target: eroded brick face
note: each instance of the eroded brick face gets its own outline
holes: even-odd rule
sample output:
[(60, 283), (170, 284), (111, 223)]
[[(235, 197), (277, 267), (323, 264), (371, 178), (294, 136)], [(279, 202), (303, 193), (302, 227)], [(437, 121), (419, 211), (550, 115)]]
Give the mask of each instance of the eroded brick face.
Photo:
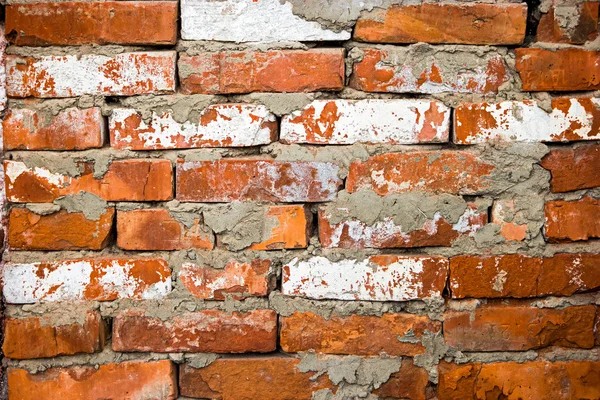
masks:
[(0, 13), (0, 103), (2, 166), (0, 173), (0, 394), (11, 400), (188, 400), (354, 400), (551, 400), (600, 399), (600, 76), (598, 0), (303, 1), (299, 0), (102, 0), (68, 1), (9, 0)]

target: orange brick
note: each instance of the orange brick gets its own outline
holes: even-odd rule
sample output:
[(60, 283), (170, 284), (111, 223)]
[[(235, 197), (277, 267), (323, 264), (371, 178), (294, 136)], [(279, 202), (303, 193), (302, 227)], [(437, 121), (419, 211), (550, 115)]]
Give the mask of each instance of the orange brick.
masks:
[(588, 91), (600, 89), (600, 52), (573, 48), (553, 50), (548, 50), (536, 48), (520, 48), (515, 50), (516, 56), (516, 70), (520, 74), (524, 91)]
[(441, 323), (432, 321), (428, 317), (409, 314), (384, 314), (380, 316), (364, 316), (354, 315), (347, 317), (332, 316), (327, 319), (309, 312), (304, 313), (296, 312), (288, 317), (281, 317), (280, 340), (282, 350), (288, 353), (314, 351), (319, 353), (334, 354), (377, 355), (384, 353), (390, 356), (414, 356), (425, 352), (424, 346), (419, 342), (403, 342), (398, 339), (411, 330), (418, 340), (425, 331), (435, 333), (441, 331)]
[(55, 116), (49, 116), (37, 110), (22, 108), (15, 108), (9, 109), (2, 123), (4, 144), (5, 150), (79, 150), (102, 147), (105, 137), (105, 126), (100, 108), (79, 109), (74, 107), (66, 109)]
[(173, 174), (172, 165), (169, 160), (137, 159), (112, 161), (105, 175), (100, 178), (93, 177), (93, 163), (85, 164), (82, 175), (75, 177), (55, 173), (46, 168), (32, 168), (19, 161), (4, 161), (6, 193), (8, 200), (12, 202), (51, 202), (59, 197), (78, 193), (84, 191), (94, 194), (108, 201), (160, 201), (173, 199)]
[[(578, 44), (582, 44), (597, 37), (598, 30), (599, 10), (599, 3), (590, 1), (575, 5), (568, 5), (563, 6), (557, 1), (555, 6), (550, 8), (546, 14), (542, 14), (536, 32), (536, 41), (541, 42), (569, 43)], [(565, 13), (571, 15), (571, 20), (569, 20), (569, 29), (564, 29), (561, 25), (561, 19), (559, 15), (564, 15)], [(574, 10), (578, 18), (577, 22), (573, 26), (572, 15)]]
[(273, 92), (309, 92), (323, 90), (341, 90), (344, 86), (344, 49), (323, 48), (307, 50), (292, 50), (233, 52), (202, 53), (198, 55), (190, 56), (184, 54), (179, 57), (178, 63), (182, 92), (186, 94), (197, 93), (211, 94), (226, 93)]
[(2, 347), (5, 357), (19, 359), (43, 358), (82, 353), (93, 353), (102, 351), (105, 340), (106, 326), (98, 312), (88, 311), (82, 317), (84, 321), (64, 324), (53, 322), (53, 316), (47, 314), (41, 317), (13, 318), (5, 318), (5, 325), (4, 342)]
[(523, 42), (525, 35), (527, 8), (524, 4), (425, 4), (417, 5), (393, 6), (385, 10), (375, 10), (359, 18), (354, 29), (354, 39), (367, 42), (384, 43), (415, 43), (419, 42), (432, 43), (485, 44), (519, 44)]
[(248, 200), (282, 202), (318, 202), (332, 200), (342, 183), (338, 176), (338, 167), (332, 163), (299, 161), (293, 162), (280, 162), (271, 160), (251, 159), (223, 159), (215, 161), (186, 161), (180, 158), (177, 162), (176, 176), (177, 200), (183, 201), (206, 202), (229, 202), (237, 200)]
[(72, 2), (17, 4), (6, 6), (6, 31), (9, 39), (13, 44), (21, 46), (70, 45), (95, 44), (176, 44), (177, 34), (178, 5), (176, 1), (109, 1), (105, 2)]
[(234, 400), (254, 399), (273, 400), (289, 399), (300, 400), (310, 400), (315, 392), (323, 389), (334, 388), (326, 373), (316, 377), (314, 372), (302, 372), (298, 369), (299, 359), (278, 356), (276, 357), (259, 357), (240, 359), (220, 359), (203, 368), (196, 369), (186, 364), (180, 367), (179, 381), (180, 395), (189, 397)]
[(545, 258), (528, 256), (516, 254), (484, 257), (476, 256), (458, 256), (450, 258), (450, 277), (449, 281), (452, 298), (479, 298), (557, 296), (569, 296), (575, 293), (600, 288), (600, 270), (596, 267), (600, 261), (600, 254), (568, 254), (564, 253)]
[(244, 313), (235, 312), (231, 313), (217, 310), (204, 310), (171, 317), (167, 320), (135, 313), (122, 313), (116, 316), (113, 320), (112, 346), (114, 351), (167, 352), (200, 352), (233, 353), (258, 352), (262, 353), (274, 351), (277, 346), (277, 313), (272, 310), (257, 310)]
[(600, 398), (600, 362), (594, 361), (576, 361), (560, 362), (534, 361), (521, 363), (512, 362), (453, 364), (442, 362), (438, 367), (439, 382), (437, 394), (440, 400), (460, 400), (476, 398), (513, 399), (589, 399)]
[(429, 377), (427, 371), (423, 368), (415, 366), (413, 360), (409, 358), (403, 358), (400, 370), (391, 375), (388, 381), (372, 393), (382, 399), (397, 399), (424, 400), (428, 399), (426, 391), (428, 385)]
[(81, 249), (100, 250), (108, 245), (115, 209), (107, 208), (98, 220), (88, 220), (83, 213), (69, 213), (64, 210), (48, 215), (39, 215), (27, 209), (19, 208), (12, 208), (9, 217), (8, 240), (9, 245), (12, 249), (27, 250), (76, 250)]
[(565, 192), (596, 187), (600, 186), (600, 175), (599, 171), (600, 165), (600, 145), (594, 143), (593, 145), (583, 146), (571, 149), (555, 149), (545, 156), (541, 163), (542, 167), (548, 169), (551, 173), (551, 184), (552, 192)]
[(39, 373), (32, 374), (23, 369), (9, 368), (8, 373), (8, 396), (12, 399), (28, 400), (89, 399), (129, 399), (133, 400), (154, 399), (174, 400), (177, 396), (176, 368), (174, 364), (167, 360), (158, 361), (129, 362), (105, 364), (98, 366), (78, 366), (62, 368), (51, 368)]
[(248, 248), (251, 250), (266, 250), (283, 249), (306, 248), (308, 245), (312, 223), (312, 214), (307, 206), (297, 205), (287, 205), (285, 206), (271, 206), (266, 210), (265, 221), (266, 222), (276, 219), (275, 226), (272, 227), (268, 239), (260, 243), (255, 243)]
[(195, 248), (212, 250), (214, 241), (213, 233), (203, 225), (201, 215), (194, 221), (194, 225), (188, 228), (181, 222), (172, 217), (166, 209), (139, 209), (141, 210), (117, 211), (117, 246), (126, 250), (179, 250)]
[(600, 238), (600, 200), (587, 196), (580, 200), (572, 201), (550, 201), (545, 204), (545, 219), (544, 232), (546, 237), (549, 242), (562, 242), (587, 240), (591, 238)]
[(444, 340), (451, 346), (461, 351), (521, 351), (551, 346), (590, 348), (594, 346), (594, 333), (595, 307), (592, 305), (569, 307), (562, 309), (544, 309), (532, 307), (520, 306), (489, 305), (481, 307), (473, 311), (449, 311), (444, 314)]
[(415, 191), (437, 192), (459, 194), (477, 194), (490, 187), (486, 180), (495, 167), (486, 163), (471, 153), (454, 151), (450, 152), (430, 151), (419, 151), (406, 153), (390, 153), (373, 156), (366, 161), (355, 160), (350, 166), (348, 177), (346, 183), (346, 190), (351, 193), (363, 190), (372, 190), (382, 196), (394, 193), (399, 193)]
[(251, 296), (267, 296), (272, 285), (270, 274), (271, 260), (255, 259), (250, 262), (243, 263), (232, 260), (227, 263), (223, 269), (215, 269), (190, 263), (183, 264), (179, 272), (178, 279), (187, 290), (196, 298), (207, 299), (224, 300), (226, 296), (236, 299), (242, 299)]

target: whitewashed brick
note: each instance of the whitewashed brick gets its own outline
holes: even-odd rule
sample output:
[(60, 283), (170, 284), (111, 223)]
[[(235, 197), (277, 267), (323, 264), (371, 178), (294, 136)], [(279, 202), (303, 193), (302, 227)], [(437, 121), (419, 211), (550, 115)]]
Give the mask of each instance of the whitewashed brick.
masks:
[(408, 144), (434, 142), (448, 142), (450, 109), (440, 102), (427, 100), (316, 100), (302, 110), (294, 112), (282, 119), (280, 141), (287, 143), (338, 144), (368, 143), (373, 144)]
[(324, 28), (317, 22), (304, 20), (292, 13), (292, 3), (278, 0), (181, 0), (182, 38), (186, 40), (209, 40), (233, 42), (266, 42), (289, 41), (318, 41), (333, 40), (338, 41), (350, 39), (350, 31), (335, 32)]

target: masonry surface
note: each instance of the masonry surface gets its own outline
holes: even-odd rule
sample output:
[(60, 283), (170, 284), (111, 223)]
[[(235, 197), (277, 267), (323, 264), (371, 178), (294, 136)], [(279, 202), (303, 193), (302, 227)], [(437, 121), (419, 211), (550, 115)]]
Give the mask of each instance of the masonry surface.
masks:
[(238, 400), (449, 400), (600, 399), (600, 70), (599, 1), (576, 0), (313, 0), (50, 1), (4, 0), (1, 49), (0, 100), (3, 159), (0, 185), (2, 189), (2, 358), (0, 400), (148, 400), (201, 399)]

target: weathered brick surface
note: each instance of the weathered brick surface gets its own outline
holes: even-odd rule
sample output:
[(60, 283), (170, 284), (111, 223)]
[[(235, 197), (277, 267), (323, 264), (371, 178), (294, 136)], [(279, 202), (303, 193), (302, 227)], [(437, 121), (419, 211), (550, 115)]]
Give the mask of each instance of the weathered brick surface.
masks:
[(69, 213), (64, 210), (48, 215), (40, 215), (23, 208), (12, 208), (9, 215), (8, 228), (8, 244), (10, 248), (17, 250), (73, 250), (82, 249), (99, 250), (107, 246), (110, 239), (110, 233), (115, 211), (111, 208), (106, 209), (100, 216), (99, 220), (90, 220), (82, 213)]
[(109, 165), (106, 173), (100, 178), (94, 177), (93, 162), (85, 165), (83, 172), (80, 176), (74, 177), (54, 172), (50, 169), (43, 167), (29, 167), (26, 163), (18, 161), (4, 161), (6, 192), (8, 200), (12, 202), (51, 202), (59, 197), (78, 193), (82, 191), (92, 193), (108, 201), (159, 201), (173, 199), (173, 174), (171, 161), (167, 160), (132, 159), (114, 161)]
[(272, 286), (270, 276), (271, 260), (255, 259), (248, 263), (243, 263), (231, 261), (226, 264), (223, 269), (217, 269), (190, 263), (183, 264), (177, 277), (184, 287), (196, 298), (222, 300), (228, 297), (239, 299), (251, 296), (266, 296)]
[(353, 259), (349, 259), (333, 262), (322, 256), (313, 257), (307, 260), (294, 259), (284, 265), (282, 280), (282, 294), (319, 299), (360, 300), (383, 301), (400, 301), (433, 297), (440, 297), (444, 288), (448, 272), (448, 259), (440, 257), (408, 257), (389, 255), (377, 255), (362, 261)]
[(3, 270), (4, 293), (7, 303), (21, 304), (56, 301), (79, 301), (84, 300), (107, 301), (123, 298), (142, 299), (162, 298), (171, 291), (171, 271), (164, 259), (122, 258), (99, 258), (97, 259), (84, 259), (44, 262), (22, 263), (6, 263)]
[(112, 346), (114, 351), (173, 352), (210, 352), (223, 353), (270, 352), (276, 350), (277, 334), (277, 316), (274, 310), (258, 310), (245, 313), (231, 313), (214, 310), (205, 310), (197, 312), (174, 316), (166, 320), (155, 317), (149, 317), (132, 313), (123, 313), (116, 316), (113, 322), (113, 335)]
[(13, 97), (37, 97), (42, 98), (59, 97), (69, 97), (89, 95), (126, 96), (154, 93), (173, 92), (175, 88), (175, 63), (176, 53), (171, 51), (144, 52), (124, 53), (112, 56), (89, 54), (79, 56), (71, 55), (59, 56), (23, 57), (9, 54), (6, 58), (7, 80), (7, 94)]
[[(431, 60), (425, 63), (417, 62), (422, 58), (418, 55), (418, 48), (414, 47), (408, 50), (368, 48), (361, 49), (364, 54), (361, 61), (354, 64), (350, 86), (356, 89), (368, 92), (417, 93), (440, 93), (447, 92), (470, 93), (494, 93), (498, 91), (499, 87), (510, 79), (510, 74), (501, 56), (492, 54), (480, 57), (468, 52), (454, 52), (436, 56), (435, 52), (431, 50)], [(451, 67), (455, 63), (467, 64), (469, 69), (458, 69)], [(457, 60), (463, 54), (465, 59)]]
[(250, 200), (280, 202), (319, 202), (332, 200), (342, 182), (337, 175), (339, 168), (332, 163), (312, 162), (279, 162), (270, 160), (240, 159), (228, 159), (213, 161), (186, 161), (180, 158), (177, 163), (176, 185), (177, 189), (177, 200), (183, 201), (206, 202), (229, 202), (237, 200)]
[(438, 399), (443, 400), (451, 399), (490, 398), (504, 398), (540, 399), (544, 398), (561, 399), (572, 399), (595, 398), (600, 396), (600, 362), (586, 361), (552, 362), (540, 361), (520, 363), (514, 362), (453, 364), (442, 362), (438, 369), (440, 378), (438, 388)]
[(517, 210), (514, 200), (498, 200), (493, 203), (491, 216), (493, 224), (499, 225), (500, 229), (500, 235), (507, 241), (522, 241), (526, 239), (528, 234), (529, 228), (526, 223), (518, 223), (514, 221), (519, 217), (522, 217), (524, 214), (522, 210)]
[(449, 281), (452, 297), (456, 298), (521, 297), (552, 296), (569, 296), (575, 293), (600, 288), (600, 272), (596, 266), (600, 259), (600, 254), (568, 254), (564, 253), (549, 257), (534, 257), (516, 254), (484, 257), (476, 256), (458, 256), (450, 258), (450, 277)]
[(306, 248), (308, 245), (312, 223), (312, 214), (307, 206), (291, 205), (287, 205), (279, 206), (270, 206), (266, 209), (264, 221), (264, 228), (267, 233), (266, 239), (261, 242), (252, 244), (249, 248), (251, 250), (270, 250), (285, 249)]
[(583, 146), (572, 149), (555, 149), (545, 156), (540, 164), (551, 172), (551, 187), (553, 192), (565, 192), (590, 188), (600, 186), (600, 175), (597, 168), (600, 166), (600, 145), (594, 143), (593, 145)]
[(280, 141), (286, 143), (335, 144), (351, 144), (358, 143), (379, 144), (403, 144), (448, 142), (450, 110), (440, 102), (423, 100), (316, 100), (302, 110), (293, 113), (283, 118), (281, 129)]
[(194, 224), (189, 228), (169, 214), (167, 209), (142, 209), (141, 210), (117, 211), (117, 246), (126, 250), (180, 250), (193, 248), (202, 249), (212, 249), (214, 245), (214, 234), (203, 225), (201, 215), (194, 219)]
[(6, 31), (10, 41), (17, 45), (26, 46), (100, 44), (114, 43), (119, 44), (175, 44), (177, 36), (177, 22), (178, 12), (177, 1), (107, 1), (105, 2), (71, 2), (20, 4), (9, 5), (6, 9)]
[(486, 180), (495, 167), (483, 161), (478, 157), (468, 152), (424, 152), (391, 153), (374, 156), (363, 162), (359, 160), (351, 164), (346, 184), (346, 188), (350, 193), (370, 189), (383, 196), (394, 193), (400, 193), (414, 191), (434, 192), (458, 194), (477, 194), (488, 188), (490, 184)]
[(49, 399), (79, 398), (83, 399), (100, 398), (125, 398), (135, 400), (139, 400), (151, 398), (156, 399), (174, 400), (177, 396), (177, 389), (176, 366), (168, 360), (139, 362), (135, 361), (99, 365), (97, 369), (92, 366), (77, 366), (61, 368), (52, 368), (45, 371), (32, 374), (23, 369), (11, 368), (8, 373), (9, 398), (14, 399), (33, 400), (41, 398)]
[(390, 376), (389, 380), (372, 393), (383, 398), (393, 398), (416, 400), (426, 400), (428, 395), (427, 390), (429, 377), (425, 369), (414, 365), (413, 359), (408, 358), (403, 358), (400, 370)]
[(600, 100), (596, 98), (556, 98), (551, 101), (552, 110), (549, 112), (542, 108), (539, 103), (531, 100), (515, 101), (508, 101), (497, 103), (470, 103), (461, 105), (456, 108), (454, 115), (454, 142), (458, 144), (473, 144), (494, 141), (547, 142), (560, 142), (580, 140), (600, 140)]
[(600, 200), (587, 196), (579, 200), (571, 201), (562, 201), (560, 200), (547, 202), (545, 206), (545, 221), (544, 230), (547, 240), (551, 242), (562, 242), (587, 240), (593, 238), (600, 238), (600, 210)]
[(94, 353), (102, 350), (104, 345), (106, 333), (106, 326), (99, 312), (89, 311), (78, 317), (82, 320), (74, 323), (56, 323), (52, 321), (57, 315), (47, 315), (39, 317), (15, 318), (6, 318), (5, 323), (4, 341), (2, 349), (6, 357), (18, 359), (44, 358), (82, 353)]
[(141, 114), (132, 109), (114, 109), (109, 119), (109, 127), (112, 147), (119, 149), (146, 150), (185, 148), (218, 147), (246, 147), (269, 144), (277, 139), (277, 122), (275, 117), (265, 106), (248, 104), (223, 104), (209, 106), (201, 112), (198, 122), (187, 121), (182, 123), (174, 119), (172, 111), (167, 111), (161, 114), (153, 113), (151, 121), (144, 121)]
[(180, 395), (197, 398), (212, 398), (236, 400), (261, 398), (266, 400), (289, 399), (310, 400), (313, 393), (326, 388), (334, 388), (326, 374), (315, 377), (315, 372), (302, 372), (297, 368), (301, 360), (285, 357), (265, 357), (245, 359), (220, 359), (203, 368), (194, 368), (189, 365), (182, 365), (180, 369), (179, 380)]
[[(598, 35), (599, 7), (599, 2), (587, 1), (580, 4), (575, 3), (571, 4), (567, 2), (563, 5), (556, 1), (546, 14), (542, 14), (536, 33), (536, 40), (542, 42), (569, 43), (582, 44), (589, 40), (593, 40)], [(569, 26), (565, 27), (565, 19), (571, 19)]]
[[(310, 50), (285, 50), (261, 52), (218, 52), (189, 56), (184, 54), (180, 55), (178, 62), (179, 75), (182, 92), (186, 94), (196, 93), (215, 94), (262, 92), (309, 92), (323, 90), (341, 90), (344, 85), (344, 49), (323, 48)], [(293, 70), (294, 79), (288, 79)]]
[(480, 307), (474, 311), (449, 311), (444, 314), (444, 339), (450, 345), (462, 351), (520, 351), (550, 346), (589, 348), (594, 346), (594, 323), (596, 311), (594, 305), (568, 307), (563, 309), (541, 309), (523, 306), (508, 306), (500, 305)]
[[(282, 350), (289, 353), (298, 352), (304, 352), (313, 350), (319, 353), (336, 354), (378, 355), (382, 353), (392, 356), (414, 356), (425, 352), (425, 348), (418, 340), (426, 330), (432, 333), (440, 332), (441, 323), (432, 321), (427, 317), (408, 314), (384, 314), (380, 316), (361, 316), (353, 315), (349, 317), (332, 316), (327, 319), (311, 313), (301, 313), (297, 312), (288, 317), (281, 318), (280, 339)], [(398, 340), (408, 331), (412, 332), (411, 338), (416, 338), (417, 342), (405, 342)]]
[(100, 108), (81, 109), (73, 107), (65, 110), (50, 118), (42, 113), (33, 109), (17, 108), (9, 110), (2, 123), (4, 146), (5, 150), (80, 150), (103, 147), (106, 131)]
[(523, 90), (528, 91), (573, 91), (596, 90), (600, 89), (600, 52), (575, 48), (559, 49), (555, 51), (532, 48), (515, 49), (516, 57), (516, 70), (520, 75), (523, 85)]
[(354, 39), (367, 42), (384, 43), (415, 43), (419, 42), (432, 43), (487, 44), (519, 44), (523, 42), (525, 35), (527, 8), (524, 4), (425, 4), (416, 5), (393, 6), (385, 10), (378, 9), (358, 19), (353, 35)]

